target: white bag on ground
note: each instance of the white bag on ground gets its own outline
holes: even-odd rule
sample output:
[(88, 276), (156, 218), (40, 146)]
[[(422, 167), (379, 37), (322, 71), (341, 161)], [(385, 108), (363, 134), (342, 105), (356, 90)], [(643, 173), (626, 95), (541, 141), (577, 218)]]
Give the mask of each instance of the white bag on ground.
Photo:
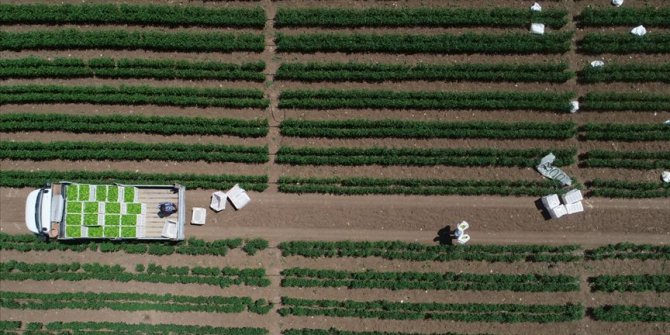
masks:
[(579, 109), (579, 102), (575, 100), (570, 102), (571, 106), (570, 113), (576, 113)]
[(620, 7), (624, 2), (624, 0), (612, 0), (611, 2), (613, 6)]
[(644, 36), (647, 32), (646, 28), (643, 26), (641, 25), (636, 27), (631, 30), (631, 34), (638, 36)]
[(542, 9), (541, 5), (539, 3), (535, 2), (530, 8), (530, 10), (536, 12), (540, 12)]
[(599, 60), (595, 60), (590, 63), (591, 67), (602, 67), (606, 64), (603, 61)]
[(666, 183), (670, 183), (670, 171), (666, 171), (662, 172), (662, 180)]
[(545, 25), (541, 23), (532, 23), (530, 29), (531, 33), (536, 34), (544, 34), (545, 29)]

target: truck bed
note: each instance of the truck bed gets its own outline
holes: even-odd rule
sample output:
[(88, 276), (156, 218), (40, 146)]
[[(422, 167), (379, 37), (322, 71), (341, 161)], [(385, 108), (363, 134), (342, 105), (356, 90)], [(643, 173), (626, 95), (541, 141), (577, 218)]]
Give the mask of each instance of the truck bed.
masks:
[(177, 221), (178, 212), (167, 217), (161, 218), (158, 214), (158, 205), (162, 202), (172, 202), (178, 205), (178, 194), (168, 189), (157, 189), (139, 188), (138, 197), (138, 201), (141, 203), (146, 204), (147, 211), (144, 218), (144, 234), (145, 238), (161, 238), (161, 232), (167, 219)]

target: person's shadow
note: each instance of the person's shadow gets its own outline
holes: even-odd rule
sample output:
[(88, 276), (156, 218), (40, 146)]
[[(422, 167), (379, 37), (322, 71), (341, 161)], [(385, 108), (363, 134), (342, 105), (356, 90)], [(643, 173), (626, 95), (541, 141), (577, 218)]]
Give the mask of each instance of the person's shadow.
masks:
[(437, 232), (437, 236), (432, 240), (435, 242), (439, 242), (440, 245), (451, 245), (453, 244), (453, 240), (452, 231), (449, 225), (447, 225), (447, 226), (441, 229)]

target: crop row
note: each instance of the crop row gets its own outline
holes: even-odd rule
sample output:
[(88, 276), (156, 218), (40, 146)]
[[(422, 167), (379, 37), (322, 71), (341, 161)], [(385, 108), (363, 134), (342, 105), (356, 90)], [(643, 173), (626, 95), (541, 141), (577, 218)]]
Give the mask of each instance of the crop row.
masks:
[[(147, 324), (149, 323), (136, 324), (105, 322), (53, 322), (45, 324), (36, 322), (24, 323), (20, 321), (0, 321), (0, 330), (5, 331), (1, 334), (12, 335), (21, 333), (25, 335), (62, 335), (67, 334), (90, 335), (110, 334), (135, 335), (162, 334), (187, 335), (264, 335), (268, 334), (268, 330), (263, 328), (252, 328), (248, 327), (236, 328), (205, 326), (182, 325), (172, 324)], [(22, 330), (22, 326), (26, 327)]]
[(90, 242), (86, 244), (52, 243), (45, 243), (36, 239), (34, 235), (11, 235), (0, 232), (0, 250), (15, 250), (23, 252), (36, 251), (48, 251), (55, 250), (79, 252), (88, 251), (99, 251), (105, 253), (118, 252), (122, 251), (129, 254), (170, 255), (175, 253), (185, 255), (202, 255), (225, 256), (230, 249), (235, 249), (240, 248), (249, 255), (254, 255), (257, 251), (263, 250), (269, 246), (267, 240), (257, 239), (244, 240), (240, 239), (227, 239), (223, 240), (207, 241), (191, 238), (179, 244), (141, 243), (119, 242), (105, 241), (107, 242)]
[(58, 114), (17, 113), (15, 114), (0, 114), (0, 132), (45, 131), (53, 131), (79, 133), (139, 133), (169, 135), (227, 135), (243, 137), (262, 137), (268, 134), (268, 123), (266, 119), (247, 120), (215, 118), (127, 115), (80, 115)]
[(654, 260), (670, 260), (670, 246), (643, 244), (619, 243), (617, 244), (612, 244), (585, 251), (585, 255), (586, 259), (591, 260), (618, 259)]
[(595, 179), (589, 183), (589, 187), (591, 190), (591, 196), (613, 198), (665, 198), (670, 197), (670, 185), (663, 183), (659, 180), (658, 182), (633, 182), (621, 180), (609, 180)]
[(98, 49), (135, 50), (197, 52), (230, 52), (239, 51), (262, 52), (264, 48), (264, 37), (260, 34), (244, 33), (194, 32), (166, 32), (147, 30), (136, 31), (120, 30), (96, 30), (86, 31), (74, 29), (51, 29), (20, 32), (0, 31), (0, 50), (10, 50), (14, 51), (31, 50)]
[(600, 54), (604, 53), (621, 54), (648, 53), (646, 54), (666, 53), (670, 53), (670, 33), (657, 33), (646, 35), (641, 37), (630, 34), (620, 33), (587, 33), (584, 38), (578, 41), (578, 51), (590, 54)]
[(643, 169), (650, 170), (655, 169), (670, 168), (670, 151), (653, 152), (643, 151), (630, 151), (632, 152), (620, 151), (592, 150), (587, 153), (587, 158), (583, 161), (587, 167), (594, 168), (612, 168), (635, 169)]
[(532, 54), (539, 53), (550, 54), (563, 53), (569, 51), (573, 32), (563, 32), (559, 33), (551, 33), (540, 36), (526, 33), (516, 33), (494, 34), (488, 33), (440, 34), (431, 35), (417, 34), (373, 34), (355, 33), (351, 34), (339, 33), (315, 33), (293, 34), (278, 33), (275, 38), (278, 52), (299, 52), (304, 53), (327, 52), (344, 52), (351, 53), (362, 52), (415, 54), (413, 53), (464, 54), (478, 53), (487, 54)]
[(670, 8), (666, 7), (657, 8), (650, 6), (638, 8), (625, 7), (619, 8), (593, 8), (587, 6), (579, 16), (579, 23), (584, 26), (600, 27), (621, 26), (628, 26), (643, 25), (649, 27), (670, 27)]
[(289, 193), (323, 193), (339, 195), (393, 194), (418, 195), (473, 195), (530, 196), (541, 196), (551, 193), (565, 193), (559, 183), (546, 180), (472, 180), (428, 179), (398, 179), (357, 177), (343, 178), (314, 178), (280, 177), (278, 181), (280, 192)]
[(227, 162), (262, 163), (269, 161), (268, 147), (236, 146), (209, 144), (154, 143), (153, 144), (125, 142), (22, 142), (0, 141), (0, 159), (21, 160), (32, 160), (36, 161), (60, 159), (77, 161), (82, 160), (135, 160), (186, 161)]
[(574, 97), (574, 93), (533, 92), (529, 93), (509, 92), (439, 92), (435, 91), (403, 92), (380, 90), (287, 90), (280, 93), (279, 108), (316, 109), (340, 109), (344, 108), (359, 109), (373, 108), (400, 109), (470, 109), (493, 110), (530, 110), (568, 112), (571, 108), (570, 99)]
[(118, 171), (105, 171), (101, 172), (87, 171), (20, 171), (3, 169), (0, 173), (0, 186), (17, 188), (28, 187), (42, 187), (45, 183), (66, 180), (74, 180), (82, 183), (99, 184), (111, 184), (115, 183), (126, 184), (160, 185), (171, 184), (179, 184), (191, 189), (228, 189), (238, 183), (246, 190), (263, 192), (268, 186), (268, 177), (264, 175), (233, 175), (217, 174), (213, 175), (195, 174), (175, 174), (145, 173)]
[(29, 310), (80, 309), (93, 310), (108, 309), (118, 311), (149, 311), (182, 312), (236, 313), (247, 311), (259, 314), (267, 314), (273, 305), (264, 299), (254, 300), (248, 297), (195, 296), (183, 296), (168, 294), (164, 295), (133, 293), (92, 293), (88, 292), (62, 293), (51, 294), (1, 291), (0, 307), (11, 309)]
[(126, 24), (164, 26), (174, 27), (181, 26), (232, 27), (250, 27), (263, 28), (266, 20), (265, 12), (261, 7), (251, 8), (217, 8), (194, 6), (140, 5), (118, 4), (19, 4), (1, 4), (0, 9), (0, 24)]
[(266, 108), (270, 102), (263, 98), (263, 91), (252, 89), (187, 88), (178, 87), (120, 86), (116, 87), (108, 86), (73, 86), (51, 85), (5, 85), (0, 87), (0, 104), (62, 103), (119, 104), (139, 105), (152, 104), (157, 105), (215, 107), (244, 108)]
[(557, 158), (554, 164), (558, 166), (566, 166), (575, 162), (576, 149), (556, 149), (552, 150), (538, 149), (492, 149), (488, 148), (470, 149), (458, 149), (436, 148), (428, 149), (406, 148), (347, 148), (343, 147), (323, 148), (316, 148), (304, 147), (300, 148), (281, 146), (274, 161), (279, 164), (302, 165), (342, 165), (346, 166), (367, 165), (376, 165), (389, 166), (393, 165), (424, 166), (444, 165), (451, 166), (493, 166), (516, 167), (534, 167), (540, 159), (551, 151)]
[(621, 111), (625, 110), (636, 111), (663, 111), (670, 110), (670, 95), (666, 94), (638, 93), (602, 92), (589, 92), (581, 99), (582, 103), (581, 107), (585, 110), (602, 111)]
[(355, 272), (298, 268), (290, 268), (282, 271), (281, 287), (346, 287), (350, 289), (363, 289), (420, 290), (478, 290), (528, 292), (566, 292), (579, 290), (579, 278), (559, 275), (521, 274), (522, 275), (457, 273), (449, 272), (444, 273), (426, 272), (377, 272), (373, 271)]
[(507, 8), (482, 9), (456, 8), (442, 7), (444, 8), (400, 8), (396, 9), (388, 8), (349, 9), (327, 8), (279, 8), (275, 18), (275, 27), (316, 27), (337, 28), (360, 27), (480, 27), (526, 27), (532, 22), (541, 22), (555, 29), (559, 29), (567, 23), (567, 12), (563, 10), (545, 10), (541, 12), (533, 12), (525, 9)]
[(670, 292), (670, 275), (664, 274), (657, 275), (605, 275), (589, 278), (590, 286), (592, 291), (619, 292), (641, 292), (645, 291), (666, 292)]
[(282, 136), (301, 137), (347, 138), (478, 138), (501, 139), (566, 139), (574, 137), (576, 133), (576, 125), (572, 122), (548, 123), (524, 122), (516, 122), (512, 123), (492, 121), (470, 121), (456, 122), (434, 121), (388, 120), (369, 120), (361, 119), (339, 120), (313, 120), (285, 119), (280, 126)]
[(593, 308), (591, 312), (593, 318), (600, 321), (615, 322), (670, 322), (670, 307), (631, 306), (629, 305), (612, 305)]
[(628, 142), (647, 141), (670, 141), (670, 126), (661, 123), (651, 124), (613, 124), (609, 123), (603, 124), (596, 124), (590, 123), (583, 126), (582, 130), (586, 133), (582, 136), (587, 140), (614, 141), (624, 141)]
[(331, 300), (313, 300), (282, 297), (282, 307), (278, 312), (283, 316), (321, 316), (371, 318), (399, 320), (422, 320), (426, 319), (459, 321), (466, 322), (495, 322), (504, 323), (533, 322), (542, 323), (571, 321), (581, 319), (584, 314), (584, 306), (569, 304), (563, 305), (531, 305), (509, 304), (472, 304), (416, 303), (405, 303), (380, 300), (363, 302), (348, 300), (343, 301)]
[(223, 288), (233, 285), (240, 285), (265, 287), (271, 284), (265, 274), (265, 270), (261, 268), (252, 269), (220, 268), (186, 267), (171, 267), (164, 268), (155, 264), (150, 264), (146, 267), (142, 264), (137, 264), (135, 273), (127, 271), (119, 265), (112, 266), (95, 263), (74, 263), (64, 264), (42, 263), (30, 263), (12, 261), (0, 263), (0, 275), (3, 280), (23, 281), (27, 280), (46, 281), (60, 280), (71, 281), (94, 280), (125, 282), (133, 281), (138, 282), (160, 283), (175, 284), (173, 283), (216, 285)]
[[(452, 332), (444, 333), (433, 333), (429, 334), (421, 333), (390, 332), (374, 331), (366, 331), (360, 332), (336, 329), (332, 327), (328, 329), (321, 329), (301, 328), (303, 329), (294, 328), (282, 330), (282, 335), (467, 335), (464, 333), (456, 333)], [(477, 335), (492, 335), (490, 334), (478, 333)]]
[(654, 82), (670, 83), (670, 63), (656, 64), (621, 64), (610, 63), (601, 67), (593, 67), (588, 64), (582, 70), (578, 72), (578, 77), (579, 81), (584, 83), (613, 82), (627, 82), (631, 83)]
[(552, 246), (538, 245), (497, 245), (445, 246), (428, 245), (417, 243), (410, 243), (398, 241), (357, 242), (349, 241), (329, 242), (321, 241), (291, 241), (278, 244), (283, 256), (299, 256), (315, 258), (322, 257), (378, 257), (390, 260), (397, 259), (415, 261), (451, 261), (455, 260), (501, 262), (514, 262), (518, 261), (533, 262), (572, 262), (582, 258), (574, 253), (579, 250), (579, 246), (575, 245)]
[(206, 79), (227, 80), (245, 80), (261, 82), (265, 80), (263, 72), (265, 65), (262, 61), (251, 63), (236, 64), (211, 61), (162, 60), (140, 59), (116, 59), (105, 57), (95, 58), (88, 60), (76, 58), (59, 58), (49, 59), (33, 57), (24, 58), (0, 60), (0, 78), (87, 78), (91, 77), (104, 78), (142, 78), (165, 79), (187, 79), (202, 80)]
[(419, 64), (415, 65), (395, 64), (351, 63), (336, 63), (282, 63), (275, 76), (275, 80), (287, 80), (309, 82), (318, 82), (322, 81), (335, 82), (376, 82), (391, 81), (395, 82), (415, 80), (438, 81), (470, 81), (493, 82), (543, 82), (562, 83), (574, 77), (574, 73), (568, 71), (567, 63), (503, 64), (454, 64), (450, 65), (436, 64)]

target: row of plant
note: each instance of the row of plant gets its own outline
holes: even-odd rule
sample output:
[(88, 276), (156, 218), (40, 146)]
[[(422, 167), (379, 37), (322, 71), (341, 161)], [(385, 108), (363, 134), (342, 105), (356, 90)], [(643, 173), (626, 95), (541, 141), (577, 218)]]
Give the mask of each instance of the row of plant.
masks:
[(74, 86), (52, 85), (2, 85), (0, 89), (0, 104), (60, 103), (78, 103), (126, 105), (143, 105), (147, 104), (160, 105), (214, 107), (245, 108), (265, 108), (269, 105), (269, 101), (263, 98), (263, 92), (255, 89), (188, 88), (184, 87), (166, 87), (132, 86), (121, 85), (116, 87), (108, 86)]
[(322, 193), (340, 195), (395, 194), (414, 195), (469, 195), (473, 196), (486, 195), (515, 196), (541, 196), (553, 193), (564, 193), (565, 191), (559, 183), (547, 180), (474, 180), (440, 179), (398, 179), (359, 177), (340, 178), (336, 177), (330, 178), (311, 178), (289, 177), (283, 176), (278, 179), (279, 192), (290, 193)]
[(24, 310), (80, 309), (93, 310), (108, 309), (116, 311), (148, 311), (181, 312), (237, 313), (241, 313), (246, 311), (259, 314), (267, 314), (274, 305), (263, 299), (254, 300), (248, 297), (195, 296), (184, 296), (168, 294), (164, 295), (133, 293), (93, 293), (89, 292), (57, 293), (53, 294), (0, 291), (0, 307), (4, 308)]
[(303, 120), (290, 118), (284, 120), (280, 125), (281, 136), (298, 137), (350, 138), (477, 138), (500, 139), (567, 139), (576, 136), (576, 125), (572, 122), (545, 123), (531, 122), (466, 121), (459, 122), (441, 121), (384, 120), (351, 119), (347, 120)]
[(378, 257), (390, 260), (394, 259), (416, 261), (451, 261), (455, 260), (476, 261), (499, 262), (573, 262), (581, 259), (580, 255), (574, 253), (580, 250), (578, 245), (549, 246), (545, 245), (479, 245), (461, 246), (429, 245), (418, 243), (411, 243), (399, 241), (368, 241), (364, 242), (344, 241), (331, 242), (321, 241), (290, 241), (278, 244), (283, 256), (298, 256), (314, 258), (323, 257)]
[(579, 279), (575, 277), (560, 275), (523, 274), (518, 275), (508, 274), (481, 274), (448, 272), (444, 273), (428, 272), (378, 272), (374, 271), (356, 272), (318, 269), (290, 268), (282, 271), (281, 287), (345, 287), (351, 289), (379, 289), (402, 290), (473, 290), (531, 292), (561, 292), (580, 291)]
[(80, 133), (139, 133), (165, 135), (226, 135), (242, 137), (265, 137), (268, 132), (268, 119), (242, 120), (238, 119), (166, 116), (124, 115), (120, 114), (110, 115), (87, 115), (65, 114), (13, 113), (11, 114), (0, 114), (0, 132), (49, 131)]
[(206, 144), (157, 143), (111, 142), (22, 142), (0, 141), (0, 159), (41, 161), (46, 160), (126, 160), (193, 161), (222, 162), (263, 163), (269, 160), (268, 147)]
[(338, 28), (367, 27), (526, 27), (532, 22), (541, 22), (554, 29), (559, 29), (567, 23), (567, 10), (548, 9), (541, 12), (534, 12), (526, 9), (508, 8), (479, 9), (469, 8), (452, 8), (448, 7), (434, 8), (374, 8), (356, 9), (334, 8), (290, 8), (280, 7), (277, 12), (275, 19), (275, 27), (315, 27)]
[[(444, 333), (433, 333), (429, 334), (421, 333), (390, 332), (372, 331), (354, 332), (356, 331), (341, 330), (333, 328), (325, 329), (318, 329), (304, 328), (300, 329), (296, 328), (290, 328), (282, 331), (282, 335), (466, 335), (463, 333), (456, 333), (452, 332)], [(492, 335), (488, 334), (479, 333), (476, 335)]]
[(592, 291), (619, 292), (641, 292), (645, 291), (666, 292), (670, 292), (670, 275), (664, 274), (652, 275), (646, 274), (644, 275), (605, 275), (589, 278), (590, 287)]
[(412, 65), (400, 64), (346, 63), (330, 62), (332, 63), (282, 63), (276, 73), (275, 80), (287, 80), (309, 82), (318, 82), (322, 81), (335, 82), (376, 82), (391, 81), (395, 82), (415, 80), (438, 81), (470, 81), (493, 82), (541, 82), (562, 83), (574, 77), (574, 73), (568, 71), (568, 63), (509, 64), (505, 63), (491, 64), (421, 64)]
[(135, 267), (135, 274), (118, 265), (111, 266), (94, 263), (72, 263), (66, 264), (44, 263), (25, 263), (11, 260), (0, 264), (0, 277), (4, 280), (23, 281), (27, 280), (46, 281), (62, 280), (68, 281), (96, 280), (126, 282), (133, 281), (138, 282), (161, 283), (173, 284), (177, 283), (184, 284), (194, 284), (217, 285), (223, 288), (235, 285), (240, 285), (266, 287), (271, 284), (265, 274), (265, 270), (261, 268), (253, 268), (244, 269), (230, 268), (176, 267), (169, 266), (167, 268), (151, 263), (146, 266), (139, 264)]
[[(147, 323), (137, 324), (106, 322), (53, 322), (44, 324), (37, 322), (23, 323), (20, 321), (0, 321), (0, 330), (3, 330), (5, 335), (19, 334), (19, 332), (24, 335), (63, 335), (68, 334), (91, 335), (111, 334), (128, 335), (147, 335), (156, 334), (191, 335), (264, 335), (268, 334), (268, 330), (263, 328), (253, 328), (249, 327), (237, 328), (190, 325), (166, 324), (151, 324)], [(21, 329), (23, 325), (25, 328)]]
[(561, 305), (532, 305), (510, 304), (480, 304), (408, 303), (394, 302), (382, 300), (371, 301), (333, 300), (313, 300), (282, 297), (282, 307), (277, 311), (283, 316), (315, 316), (348, 317), (400, 320), (421, 320), (425, 319), (458, 321), (465, 322), (493, 322), (506, 323), (529, 322), (543, 323), (572, 321), (581, 319), (584, 314), (584, 307), (580, 305), (569, 304)]
[(0, 31), (0, 50), (9, 50), (13, 51), (30, 50), (100, 49), (166, 51), (195, 52), (234, 52), (239, 51), (260, 52), (264, 51), (264, 38), (262, 34), (244, 33), (197, 32), (166, 32), (151, 30), (140, 30), (136, 31), (122, 30), (103, 30), (52, 29), (48, 30), (35, 30), (19, 32)]
[(366, 148), (327, 147), (320, 148), (312, 147), (302, 147), (300, 148), (283, 146), (278, 149), (274, 162), (281, 164), (300, 165), (342, 165), (346, 166), (367, 165), (376, 165), (389, 166), (393, 165), (422, 166), (444, 165), (453, 166), (493, 166), (516, 167), (534, 167), (541, 158), (552, 151), (556, 157), (555, 166), (565, 166), (575, 163), (576, 149), (556, 149), (552, 150), (538, 149), (494, 149), (488, 148), (466, 149), (434, 148), (427, 149), (407, 148), (384, 148), (380, 147)]
[(227, 80), (244, 80), (260, 82), (266, 80), (263, 71), (265, 67), (265, 63), (261, 61), (253, 63), (234, 64), (211, 61), (194, 61), (161, 59), (157, 60), (147, 59), (115, 59), (107, 57), (94, 58), (87, 60), (76, 58), (59, 58), (49, 59), (33, 57), (0, 60), (0, 78), (87, 78), (91, 77), (104, 78), (142, 78), (165, 79), (185, 79), (202, 80), (206, 79)]
[(591, 314), (593, 318), (599, 321), (616, 322), (670, 322), (670, 307), (633, 306), (631, 305), (611, 305), (609, 306), (604, 306), (591, 309)]
[(670, 185), (663, 183), (659, 180), (658, 182), (634, 182), (622, 180), (611, 180), (595, 179), (588, 184), (591, 191), (591, 196), (611, 198), (665, 198), (670, 197)]
[(670, 33), (658, 33), (650, 34), (641, 37), (625, 33), (587, 33), (582, 39), (578, 41), (578, 51), (590, 54), (600, 54), (604, 53), (619, 54), (633, 54), (638, 53), (655, 54), (670, 53)]
[(585, 166), (592, 168), (612, 168), (635, 169), (643, 169), (648, 170), (670, 168), (670, 151), (653, 152), (645, 151), (618, 151), (596, 150), (590, 150), (584, 162)]
[(654, 82), (670, 83), (670, 63), (656, 64), (623, 64), (609, 63), (601, 67), (594, 67), (589, 64), (585, 66), (582, 70), (578, 72), (578, 77), (579, 81), (584, 83), (613, 82), (627, 82), (631, 83)]
[(524, 33), (487, 33), (439, 34), (430, 35), (420, 34), (377, 34), (355, 33), (351, 34), (339, 33), (314, 33), (292, 34), (278, 33), (275, 38), (278, 52), (297, 52), (304, 53), (327, 52), (337, 52), (358, 53), (362, 52), (408, 54), (422, 53), (439, 54), (469, 54), (473, 53), (492, 54), (550, 54), (563, 53), (569, 51), (573, 32), (548, 33), (541, 36)]
[(581, 130), (585, 132), (583, 138), (587, 140), (614, 141), (636, 142), (641, 141), (670, 141), (670, 126), (661, 123), (651, 124), (611, 124), (613, 123), (598, 124), (590, 123), (583, 126)]
[(267, 19), (262, 7), (248, 8), (220, 8), (194, 6), (150, 5), (119, 4), (0, 4), (0, 24), (126, 24), (164, 26), (174, 27), (181, 26), (232, 27), (250, 27), (263, 28)]
[(626, 110), (635, 111), (665, 111), (670, 110), (670, 95), (666, 94), (640, 93), (603, 92), (588, 92), (582, 99), (581, 108), (585, 110), (602, 111), (622, 111)]
[(0, 173), (0, 186), (16, 188), (31, 187), (40, 187), (47, 183), (65, 180), (75, 180), (82, 183), (97, 184), (131, 184), (154, 185), (179, 184), (189, 189), (228, 189), (239, 183), (241, 187), (249, 191), (264, 191), (268, 186), (268, 175), (237, 175), (215, 174), (210, 175), (200, 174), (179, 174), (145, 173), (122, 171), (104, 171), (100, 172), (90, 171), (28, 171), (6, 170), (2, 169)]
[(97, 242), (91, 241), (85, 244), (80, 242), (73, 243), (61, 242), (45, 243), (39, 240), (33, 235), (12, 235), (0, 232), (0, 250), (15, 250), (23, 252), (36, 251), (50, 251), (55, 250), (79, 252), (90, 251), (97, 251), (105, 253), (118, 252), (122, 251), (128, 254), (168, 255), (177, 254), (197, 256), (202, 255), (225, 256), (229, 250), (240, 248), (248, 255), (254, 255), (260, 250), (268, 248), (268, 241), (261, 239), (229, 239), (210, 241), (206, 241), (194, 238), (190, 238), (179, 244), (169, 244), (123, 241), (111, 241)]
[(619, 243), (617, 244), (611, 244), (588, 250), (585, 251), (585, 258), (589, 260), (621, 259), (650, 260), (670, 260), (670, 246), (662, 245), (641, 244), (623, 243)]
[(521, 92), (454, 92), (420, 91), (415, 92), (403, 91), (371, 90), (346, 90), (323, 89), (319, 90), (287, 90), (280, 93), (279, 108), (316, 109), (365, 109), (369, 108), (380, 109), (469, 109), (492, 110), (529, 110), (567, 112), (571, 109), (570, 100), (574, 97), (574, 93), (534, 92), (529, 93)]
[(670, 8), (666, 7), (656, 7), (648, 6), (637, 8), (628, 7), (616, 8), (595, 8), (587, 6), (580, 14), (578, 19), (580, 24), (584, 26), (599, 27), (622, 26), (628, 26), (643, 25), (649, 27), (670, 27)]

